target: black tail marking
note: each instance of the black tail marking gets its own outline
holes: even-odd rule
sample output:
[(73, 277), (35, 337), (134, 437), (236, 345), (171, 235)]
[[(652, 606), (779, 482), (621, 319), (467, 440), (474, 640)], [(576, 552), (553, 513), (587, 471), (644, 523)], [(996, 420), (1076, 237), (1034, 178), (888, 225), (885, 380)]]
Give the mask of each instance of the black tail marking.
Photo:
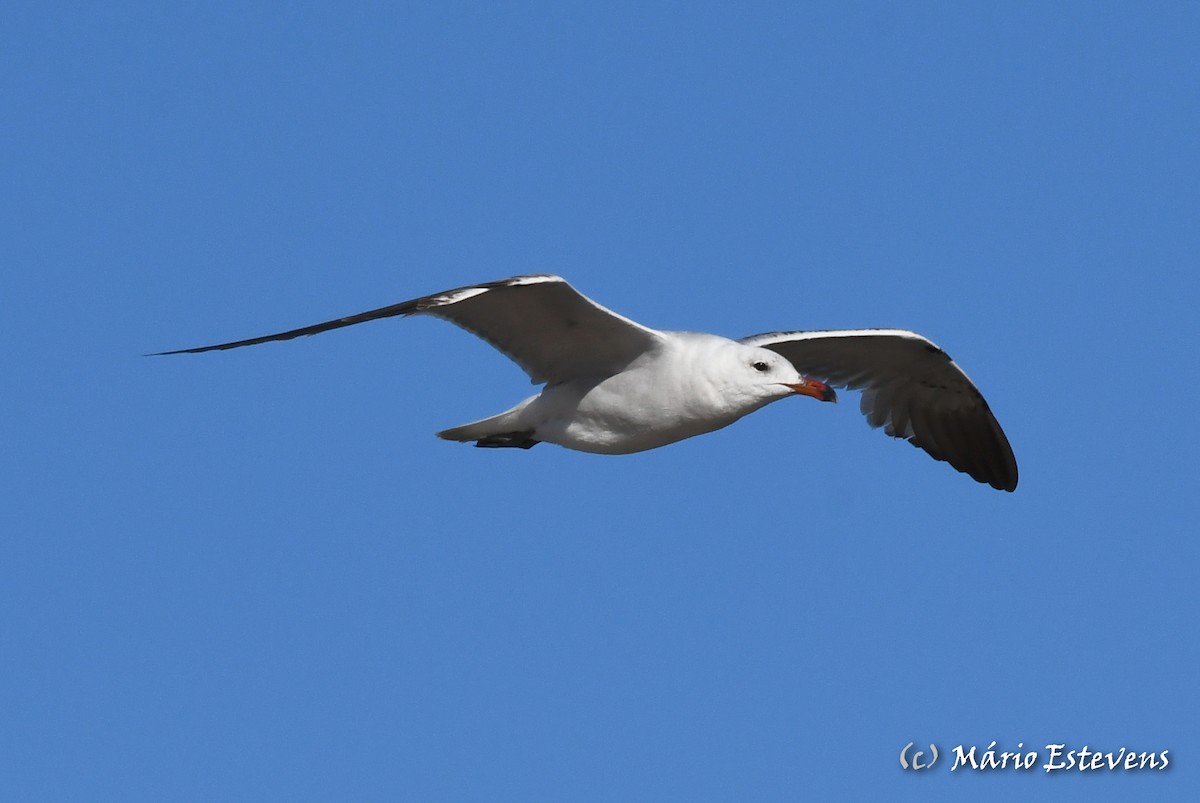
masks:
[(525, 431), (492, 435), (475, 440), (475, 446), (483, 448), (517, 448), (528, 449), (541, 442), (531, 437), (533, 432)]

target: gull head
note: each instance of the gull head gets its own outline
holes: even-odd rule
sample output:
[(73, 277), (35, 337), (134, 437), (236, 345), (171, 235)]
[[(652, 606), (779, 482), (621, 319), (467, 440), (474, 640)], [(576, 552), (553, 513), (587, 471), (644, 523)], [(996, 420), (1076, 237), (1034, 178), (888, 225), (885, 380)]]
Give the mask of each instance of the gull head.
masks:
[(730, 373), (732, 391), (744, 397), (748, 404), (764, 404), (792, 395), (810, 396), (821, 401), (836, 402), (836, 392), (825, 383), (800, 374), (788, 359), (770, 349), (740, 345), (726, 356), (726, 370)]

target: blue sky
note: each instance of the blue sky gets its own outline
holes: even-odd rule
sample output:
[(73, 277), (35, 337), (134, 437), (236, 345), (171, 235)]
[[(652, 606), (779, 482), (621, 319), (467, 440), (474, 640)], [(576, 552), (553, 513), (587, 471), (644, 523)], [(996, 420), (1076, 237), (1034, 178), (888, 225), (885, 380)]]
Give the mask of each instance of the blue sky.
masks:
[[(514, 4), (438, 4), (21, 4), (7, 9), (0, 58), (4, 382), (0, 460), (0, 798), (15, 800), (396, 800), (1197, 799), (1196, 344), (1200, 204), (1198, 8), (1193, 4)], [(433, 431), (500, 411), (530, 392), (524, 374), (481, 342), (435, 319), (394, 320), (237, 352), (149, 359), (140, 354), (273, 332), (468, 283), (528, 272), (560, 272), (591, 297), (647, 325), (739, 336), (776, 329), (881, 326), (917, 329), (945, 347), (980, 386), (1011, 439), (1022, 473), (1015, 495), (992, 491), (865, 426), (850, 393), (838, 407), (799, 400), (776, 404), (726, 430), (649, 453), (613, 459), (556, 449), (480, 450), (436, 440)], [(1167, 772), (1059, 774), (899, 769), (899, 749), (914, 739), (948, 752), (957, 744), (1171, 751)]]

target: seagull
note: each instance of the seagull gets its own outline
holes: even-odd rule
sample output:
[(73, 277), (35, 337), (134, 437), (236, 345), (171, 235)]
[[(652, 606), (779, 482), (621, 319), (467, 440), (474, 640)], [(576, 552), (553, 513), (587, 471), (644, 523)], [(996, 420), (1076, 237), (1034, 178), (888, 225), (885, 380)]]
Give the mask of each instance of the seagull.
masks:
[(238, 341), (157, 353), (152, 356), (207, 352), (293, 339), (381, 318), (425, 314), (444, 319), (483, 339), (521, 367), (542, 390), (503, 413), (436, 433), (443, 439), (490, 447), (529, 448), (541, 442), (598, 454), (624, 454), (649, 450), (720, 429), (776, 400), (797, 395), (834, 402), (835, 387), (861, 391), (861, 410), (871, 426), (910, 443), (982, 483), (1011, 493), (1017, 486), (1018, 470), (1010, 444), (979, 390), (944, 350), (914, 331), (878, 329), (768, 332), (735, 340), (711, 334), (650, 329), (596, 303), (556, 275), (524, 275), (459, 288), (296, 329)]

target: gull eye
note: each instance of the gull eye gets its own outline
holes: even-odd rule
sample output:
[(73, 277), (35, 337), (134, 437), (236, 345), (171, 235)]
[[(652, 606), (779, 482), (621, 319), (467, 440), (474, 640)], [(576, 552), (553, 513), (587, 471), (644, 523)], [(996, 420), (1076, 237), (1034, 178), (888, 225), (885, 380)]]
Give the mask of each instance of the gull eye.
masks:
[(769, 367), (767, 363), (763, 361), (756, 361), (752, 363), (752, 367), (759, 372), (766, 372)]

